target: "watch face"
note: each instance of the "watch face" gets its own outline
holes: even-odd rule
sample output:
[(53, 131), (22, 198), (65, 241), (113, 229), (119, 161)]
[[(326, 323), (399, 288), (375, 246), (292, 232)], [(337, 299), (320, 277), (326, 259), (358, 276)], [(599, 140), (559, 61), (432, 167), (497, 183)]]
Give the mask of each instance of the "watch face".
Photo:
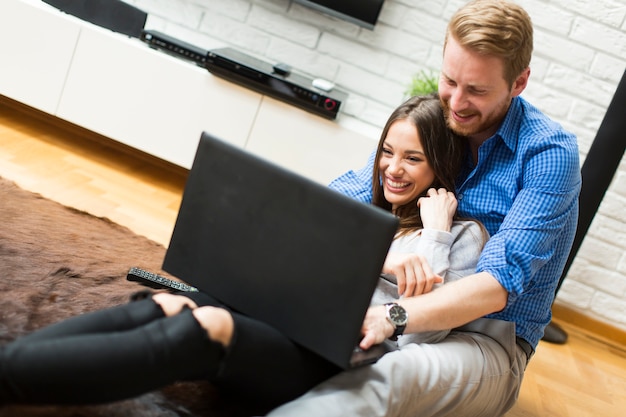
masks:
[(389, 317), (392, 321), (394, 323), (398, 326), (405, 325), (407, 322), (408, 317), (405, 309), (398, 305), (392, 305), (389, 310)]

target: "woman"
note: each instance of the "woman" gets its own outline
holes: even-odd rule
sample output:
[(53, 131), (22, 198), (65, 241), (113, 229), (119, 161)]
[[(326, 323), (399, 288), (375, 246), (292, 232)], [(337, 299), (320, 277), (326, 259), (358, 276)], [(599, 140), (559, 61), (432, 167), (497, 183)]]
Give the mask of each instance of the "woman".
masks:
[[(379, 305), (394, 301), (401, 296), (411, 296), (427, 293), (445, 278), (447, 282), (458, 279), (474, 272), (477, 260), (489, 234), (480, 223), (473, 221), (460, 221), (456, 215), (457, 202), (453, 190), (464, 153), (464, 141), (449, 130), (443, 119), (436, 95), (411, 98), (391, 114), (384, 128), (377, 148), (373, 173), (373, 194), (372, 203), (395, 214), (400, 220), (399, 230), (390, 248), (377, 289), (372, 299), (372, 305)], [(444, 338), (450, 331), (438, 331), (406, 335), (397, 340), (400, 346), (416, 342), (426, 342), (433, 343)], [(432, 270), (433, 275), (427, 276), (416, 275), (423, 270)], [(454, 244), (454, 255), (450, 252)]]
[[(1, 348), (0, 353), (0, 404), (18, 403), (39, 404), (83, 404), (108, 402), (132, 397), (181, 380), (208, 379), (224, 393), (253, 404), (260, 413), (292, 399), (340, 371), (336, 366), (295, 344), (268, 325), (224, 308), (209, 295), (201, 293), (157, 294), (120, 306), (75, 317), (37, 331)], [(483, 242), (480, 226), (473, 222), (453, 223), (456, 201), (452, 193), (454, 177), (460, 164), (462, 142), (447, 131), (437, 96), (411, 98), (393, 113), (383, 131), (377, 154), (375, 204), (396, 214), (401, 221), (398, 233), (382, 272), (397, 277), (397, 283), (382, 278), (372, 302), (381, 303), (402, 296), (413, 296), (429, 291), (445, 277), (460, 276), (474, 268)], [(400, 338), (400, 345), (425, 337), (418, 335), (407, 335)], [(425, 261), (434, 268), (435, 274), (421, 273)], [(366, 320), (363, 327), (364, 339), (361, 346), (369, 346)]]

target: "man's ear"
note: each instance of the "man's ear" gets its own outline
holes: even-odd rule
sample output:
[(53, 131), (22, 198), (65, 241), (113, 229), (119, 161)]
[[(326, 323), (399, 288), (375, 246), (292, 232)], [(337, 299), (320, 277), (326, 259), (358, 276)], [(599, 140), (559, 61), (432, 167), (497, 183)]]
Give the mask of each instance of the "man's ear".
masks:
[(527, 67), (516, 79), (513, 83), (511, 93), (512, 97), (515, 97), (521, 94), (527, 86), (530, 74), (530, 67)]

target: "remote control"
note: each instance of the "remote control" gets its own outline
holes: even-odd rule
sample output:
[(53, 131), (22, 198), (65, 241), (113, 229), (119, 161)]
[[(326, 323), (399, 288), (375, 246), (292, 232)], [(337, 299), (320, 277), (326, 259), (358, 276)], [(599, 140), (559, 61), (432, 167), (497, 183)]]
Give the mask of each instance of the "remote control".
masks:
[(127, 280), (137, 282), (145, 286), (156, 289), (172, 289), (180, 291), (197, 292), (197, 288), (188, 285), (142, 269), (136, 267), (132, 267), (127, 274)]

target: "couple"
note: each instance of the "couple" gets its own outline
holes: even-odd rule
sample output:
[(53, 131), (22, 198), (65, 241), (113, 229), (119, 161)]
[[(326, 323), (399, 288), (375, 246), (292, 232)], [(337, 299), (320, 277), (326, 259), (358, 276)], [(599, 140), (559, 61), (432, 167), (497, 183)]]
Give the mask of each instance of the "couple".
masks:
[[(401, 349), (386, 355), (375, 364), (343, 373), (293, 344), (269, 327), (213, 306), (214, 300), (204, 293), (189, 297), (160, 293), (149, 299), (71, 319), (22, 338), (0, 350), (0, 403), (62, 403), (110, 401), (138, 394), (180, 379), (208, 378), (239, 399), (248, 392), (261, 409), (273, 409), (268, 416), (427, 416), (442, 415), (492, 416), (504, 414), (516, 401), (526, 365), (549, 321), (554, 292), (575, 235), (580, 174), (575, 138), (519, 96), (528, 83), (532, 50), (532, 24), (526, 12), (514, 3), (500, 0), (475, 0), (461, 7), (452, 18), (447, 29), (439, 90), (440, 100), (430, 97), (414, 98), (394, 112), (384, 130), (376, 153), (362, 171), (347, 173), (332, 183), (330, 187), (397, 213), (402, 224), (383, 268), (398, 279), (398, 289), (377, 288), (377, 294), (403, 294), (396, 302), (409, 318), (405, 323), (387, 319), (387, 307), (373, 304), (364, 320), (361, 346), (365, 348), (401, 333)], [(452, 220), (456, 210), (465, 218), (479, 219), (491, 236), (485, 246), (479, 222)], [(258, 360), (259, 348), (270, 345), (273, 353), (264, 361)], [(54, 356), (70, 348), (80, 349), (81, 355)], [(115, 344), (106, 341), (111, 337), (128, 337), (128, 342)], [(412, 252), (423, 246), (431, 249), (419, 256)], [(115, 367), (120, 369), (117, 379), (110, 379)], [(414, 337), (427, 343), (404, 343)], [(177, 349), (173, 359), (167, 352), (174, 345)], [(101, 333), (85, 336), (96, 326)], [(139, 371), (131, 372), (124, 366), (137, 366)], [(142, 354), (132, 356), (136, 345)], [(438, 284), (445, 272), (445, 285)]]

